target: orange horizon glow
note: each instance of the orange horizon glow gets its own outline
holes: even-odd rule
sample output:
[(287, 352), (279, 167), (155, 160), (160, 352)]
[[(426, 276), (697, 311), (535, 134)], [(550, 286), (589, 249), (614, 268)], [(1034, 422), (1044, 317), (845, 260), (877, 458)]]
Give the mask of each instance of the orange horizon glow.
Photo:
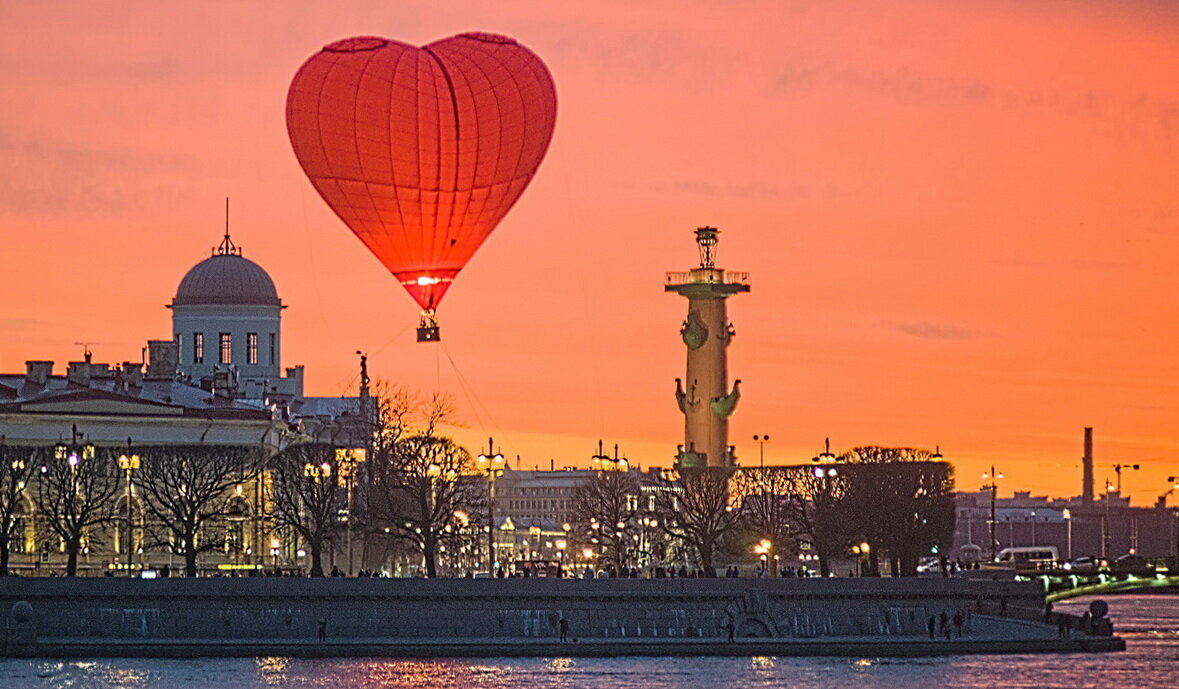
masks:
[[(176, 7), (140, 1), (119, 6), (10, 4), (0, 9), (0, 151), (0, 217), (6, 260), (0, 299), (0, 371), (22, 371), (26, 359), (78, 360), (87, 341), (99, 361), (135, 360), (147, 339), (170, 339), (169, 302), (181, 277), (220, 241), (224, 197), (231, 196), (233, 240), (272, 275), (284, 304), (284, 365), (305, 364), (310, 395), (356, 394), (356, 349), (367, 351), (373, 378), (453, 395), (465, 427), (455, 434), (473, 450), (493, 435), (515, 467), (587, 466), (600, 437), (642, 466), (669, 465), (683, 431), (671, 381), (683, 373), (682, 298), (662, 292), (662, 274), (695, 265), (694, 227), (720, 227), (719, 267), (751, 273), (752, 291), (728, 304), (738, 334), (730, 351), (730, 376), (744, 381), (730, 436), (746, 466), (759, 461), (753, 434), (767, 434), (766, 463), (809, 462), (829, 436), (835, 452), (867, 444), (935, 447), (956, 464), (959, 489), (976, 490), (991, 463), (1006, 475), (999, 488), (1068, 497), (1080, 493), (1082, 427), (1094, 426), (1097, 488), (1115, 479), (1112, 464), (1139, 463), (1121, 479), (1136, 505), (1153, 504), (1179, 469), (1179, 317), (1179, 165), (1179, 5), (1161, 2), (899, 0), (886, 6), (775, 1), (557, 4), (512, 1), (283, 3), (281, 7), (222, 2)], [(442, 346), (413, 342), (419, 311), (395, 280), (323, 203), (295, 161), (284, 124), (284, 101), (294, 70), (321, 47), (345, 36), (376, 35), (420, 45), (469, 30), (512, 35), (546, 61), (561, 103), (551, 147), (531, 186), (453, 284), (440, 311)]]

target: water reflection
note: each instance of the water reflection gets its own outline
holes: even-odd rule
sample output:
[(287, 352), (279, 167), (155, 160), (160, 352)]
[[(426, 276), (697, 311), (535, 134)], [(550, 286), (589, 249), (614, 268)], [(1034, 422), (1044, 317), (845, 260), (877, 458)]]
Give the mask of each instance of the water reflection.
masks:
[(549, 661), (549, 668), (551, 672), (558, 674), (568, 673), (574, 669), (574, 660), (571, 658), (555, 658)]
[(268, 686), (281, 686), (285, 679), (285, 670), (289, 659), (278, 657), (264, 657), (257, 659), (259, 676), (264, 683)]

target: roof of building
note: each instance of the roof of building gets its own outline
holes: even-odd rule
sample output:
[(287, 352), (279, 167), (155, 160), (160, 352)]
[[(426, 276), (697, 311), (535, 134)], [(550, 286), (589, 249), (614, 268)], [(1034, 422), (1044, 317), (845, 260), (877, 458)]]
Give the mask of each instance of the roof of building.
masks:
[[(67, 376), (48, 376), (44, 385), (28, 381), (24, 375), (0, 375), (0, 386), (6, 393), (0, 399), (0, 413), (52, 413), (67, 414), (87, 413), (160, 416), (192, 416), (223, 419), (269, 420), (271, 413), (241, 400), (229, 399), (178, 381), (168, 380), (143, 380), (139, 385), (127, 385), (113, 378), (90, 380), (86, 386), (70, 381)], [(86, 409), (102, 409), (97, 412)]]
[(222, 252), (202, 261), (188, 271), (179, 284), (172, 306), (203, 305), (251, 305), (282, 306), (274, 282), (262, 267), (236, 253)]

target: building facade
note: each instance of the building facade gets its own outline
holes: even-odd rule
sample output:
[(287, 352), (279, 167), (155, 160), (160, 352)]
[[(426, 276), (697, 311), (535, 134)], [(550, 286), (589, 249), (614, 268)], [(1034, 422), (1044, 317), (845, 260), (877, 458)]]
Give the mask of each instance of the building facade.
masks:
[[(81, 361), (70, 361), (62, 372), (51, 360), (29, 360), (23, 373), (0, 374), (0, 445), (12, 452), (27, 450), (31, 457), (53, 456), (44, 451), (62, 442), (95, 447), (97, 457), (131, 456), (150, 446), (195, 446), (257, 449), (265, 457), (291, 444), (312, 441), (362, 448), (372, 428), (362, 397), (311, 398), (303, 394), (303, 367), (282, 368), (281, 301), (272, 278), (258, 264), (246, 260), (227, 234), (221, 245), (184, 275), (170, 304), (173, 338), (147, 342), (145, 361), (98, 364), (88, 349)], [(226, 541), (203, 557), (205, 567), (303, 566), (298, 539), (273, 534), (263, 518), (266, 512), (264, 476), (234, 485), (232, 515), (209, 537)], [(132, 568), (155, 569), (174, 563), (172, 554), (143, 546), (146, 518), (129, 471), (123, 479), (128, 486), (118, 513), (129, 515), (91, 533), (79, 564), (82, 574)], [(17, 534), (10, 540), (12, 570), (45, 574), (61, 570), (65, 547), (36, 513), (36, 471), (23, 492)]]

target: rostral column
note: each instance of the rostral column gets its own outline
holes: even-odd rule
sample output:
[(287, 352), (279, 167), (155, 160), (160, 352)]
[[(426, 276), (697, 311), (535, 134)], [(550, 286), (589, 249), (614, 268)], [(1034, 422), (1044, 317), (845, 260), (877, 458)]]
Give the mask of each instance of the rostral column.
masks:
[(727, 378), (727, 348), (735, 332), (726, 315), (726, 298), (750, 290), (748, 274), (725, 271), (714, 266), (719, 231), (711, 226), (695, 230), (701, 264), (690, 271), (667, 273), (665, 291), (678, 293), (688, 299), (688, 313), (680, 332), (687, 351), (686, 379), (676, 379), (676, 400), (685, 417), (685, 438), (677, 453), (677, 468), (714, 467), (736, 466), (735, 448), (728, 445), (728, 418), (733, 412), (739, 398), (740, 379), (729, 390)]

